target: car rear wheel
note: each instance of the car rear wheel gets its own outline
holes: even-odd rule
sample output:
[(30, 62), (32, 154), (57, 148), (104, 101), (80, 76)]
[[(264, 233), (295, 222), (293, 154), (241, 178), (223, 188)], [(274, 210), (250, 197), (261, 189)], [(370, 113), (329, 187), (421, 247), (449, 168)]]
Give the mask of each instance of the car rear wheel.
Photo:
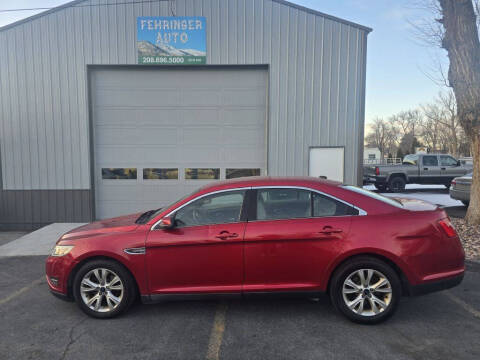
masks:
[(110, 318), (119, 314), (129, 308), (135, 299), (136, 292), (135, 283), (129, 272), (122, 266), (114, 261), (104, 260), (94, 260), (83, 265), (77, 273), (74, 280), (73, 286), (75, 300), (80, 308), (87, 314), (97, 318)]
[(397, 193), (398, 192), (403, 192), (405, 189), (406, 182), (404, 178), (399, 176), (396, 176), (389, 180), (388, 186), (391, 192)]
[(394, 313), (398, 305), (399, 299), (401, 295), (401, 284), (398, 276), (392, 268), (384, 262), (372, 257), (361, 257), (348, 261), (339, 268), (334, 274), (332, 278), (330, 290), (330, 296), (335, 308), (351, 320), (358, 323), (371, 324), (378, 323), (385, 320)]

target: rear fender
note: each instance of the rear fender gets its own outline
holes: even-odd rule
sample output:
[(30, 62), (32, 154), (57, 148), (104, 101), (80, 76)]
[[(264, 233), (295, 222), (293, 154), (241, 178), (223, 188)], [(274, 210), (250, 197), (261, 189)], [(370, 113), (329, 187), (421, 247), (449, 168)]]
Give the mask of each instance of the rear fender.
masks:
[(403, 173), (392, 173), (390, 174), (389, 174), (387, 178), (387, 182), (389, 182), (393, 177), (397, 177), (398, 176), (404, 178), (407, 184), (409, 181), (409, 179), (407, 175)]
[(390, 252), (376, 248), (357, 248), (342, 254), (332, 261), (327, 267), (321, 288), (324, 292), (328, 290), (329, 282), (335, 270), (342, 264), (352, 258), (358, 256), (372, 256), (393, 264), (397, 269), (394, 270), (400, 271), (400, 277), (404, 276), (409, 283), (415, 283), (415, 276), (409, 269), (406, 263), (401, 258)]

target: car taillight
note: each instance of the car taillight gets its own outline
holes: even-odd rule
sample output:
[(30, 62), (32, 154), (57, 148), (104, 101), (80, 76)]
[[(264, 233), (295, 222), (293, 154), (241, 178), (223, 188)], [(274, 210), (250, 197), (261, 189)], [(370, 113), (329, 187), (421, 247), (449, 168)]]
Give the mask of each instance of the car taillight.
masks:
[(456, 180), (452, 180), (451, 182), (451, 186), (457, 185), (456, 184)]
[(377, 176), (381, 174), (380, 173), (379, 167), (375, 167), (375, 173)]
[(438, 223), (444, 232), (448, 237), (453, 237), (457, 236), (457, 233), (449, 218), (447, 218), (440, 220)]

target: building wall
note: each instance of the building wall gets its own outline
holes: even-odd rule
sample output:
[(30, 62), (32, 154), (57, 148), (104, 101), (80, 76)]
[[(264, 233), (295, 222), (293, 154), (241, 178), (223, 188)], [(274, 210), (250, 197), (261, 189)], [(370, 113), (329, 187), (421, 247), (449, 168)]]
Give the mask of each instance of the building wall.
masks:
[(375, 158), (376, 160), (380, 160), (381, 156), (381, 153), (379, 149), (377, 148), (371, 148), (365, 147), (364, 150), (364, 160), (368, 160), (369, 159), (369, 155), (371, 154), (375, 155)]
[[(89, 194), (91, 181), (87, 83), (86, 64), (133, 64), (137, 63), (136, 44), (136, 17), (141, 16), (172, 16), (168, 2), (136, 4), (118, 4), (114, 6), (84, 6), (99, 4), (115, 4), (117, 0), (74, 1), (73, 5), (0, 29), (0, 134), (3, 198), (0, 224), (40, 224), (56, 221), (88, 221), (93, 211)], [(369, 29), (276, 0), (176, 0), (175, 16), (205, 16), (207, 20), (207, 64), (269, 64), (268, 171), (270, 175), (308, 175), (308, 150), (310, 146), (345, 146), (345, 178), (347, 183), (357, 183), (361, 177), (364, 117), (366, 40)], [(36, 215), (36, 210), (43, 210), (41, 215)]]

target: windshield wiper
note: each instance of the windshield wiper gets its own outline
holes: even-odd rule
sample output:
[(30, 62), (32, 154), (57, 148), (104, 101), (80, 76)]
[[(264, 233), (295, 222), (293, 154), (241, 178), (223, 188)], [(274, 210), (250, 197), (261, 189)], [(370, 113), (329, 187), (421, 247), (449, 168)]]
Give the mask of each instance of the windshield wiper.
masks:
[(150, 210), (143, 213), (135, 220), (135, 223), (140, 224), (145, 224), (154, 213), (155, 213), (162, 208), (160, 208), (155, 210)]

